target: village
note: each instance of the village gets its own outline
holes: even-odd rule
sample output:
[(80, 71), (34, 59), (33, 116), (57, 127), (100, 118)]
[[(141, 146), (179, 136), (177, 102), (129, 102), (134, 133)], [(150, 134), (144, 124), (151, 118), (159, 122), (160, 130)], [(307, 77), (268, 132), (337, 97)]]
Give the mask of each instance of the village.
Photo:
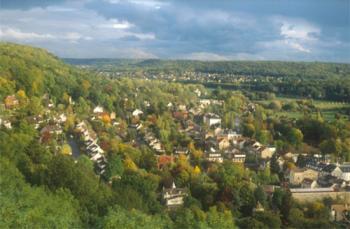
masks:
[[(195, 92), (199, 96), (198, 104), (190, 108), (183, 104), (174, 104), (170, 101), (166, 106), (173, 119), (181, 127), (177, 130), (192, 140), (196, 148), (203, 151), (202, 160), (208, 163), (233, 163), (255, 171), (262, 171), (270, 168), (272, 163), (277, 164), (278, 168), (284, 179), (279, 184), (266, 187), (266, 189), (286, 188), (290, 190), (294, 198), (301, 201), (309, 199), (321, 199), (326, 197), (341, 199), (348, 204), (350, 200), (350, 163), (331, 163), (330, 157), (317, 154), (311, 155), (294, 153), (290, 152), (283, 155), (276, 154), (276, 146), (262, 144), (254, 139), (242, 135), (240, 131), (240, 118), (236, 117), (234, 129), (221, 128), (222, 116), (214, 112), (205, 112), (209, 106), (223, 106), (223, 101), (207, 98), (200, 98), (201, 94), (199, 90)], [(108, 162), (105, 152), (99, 144), (99, 137), (92, 127), (92, 123), (107, 118), (111, 125), (118, 129), (119, 123), (114, 112), (107, 113), (102, 106), (95, 106), (88, 119), (76, 122), (72, 133), (64, 132), (68, 114), (59, 111), (46, 94), (43, 100), (46, 106), (43, 115), (31, 116), (27, 117), (27, 121), (40, 131), (40, 143), (49, 146), (53, 138), (57, 143), (55, 151), (60, 152), (63, 145), (67, 145), (67, 138), (75, 139), (80, 149), (66, 151), (67, 154), (76, 157), (81, 153), (86, 155), (94, 162), (96, 174), (101, 176), (105, 173), (105, 169)], [(149, 125), (145, 112), (141, 108), (130, 111), (127, 129), (136, 132), (135, 138), (129, 142), (134, 146), (147, 145), (156, 155), (158, 169), (161, 170), (165, 167), (170, 166), (181, 158), (191, 161), (191, 149), (186, 145), (179, 145), (170, 152), (166, 150), (163, 144)], [(162, 196), (163, 203), (170, 209), (183, 205), (184, 199), (188, 194), (187, 188), (177, 187), (174, 182), (171, 187), (163, 187)], [(15, 95), (8, 95), (1, 108), (5, 111), (14, 111), (20, 102)], [(348, 205), (334, 205), (334, 217), (338, 220), (342, 220), (341, 212), (348, 209)], [(1, 128), (12, 129), (10, 115), (0, 117)], [(248, 110), (254, 110), (254, 104), (249, 104)], [(74, 102), (69, 97), (69, 104), (74, 106)], [(150, 102), (145, 101), (145, 108)], [(123, 134), (119, 133), (120, 138), (123, 139)]]

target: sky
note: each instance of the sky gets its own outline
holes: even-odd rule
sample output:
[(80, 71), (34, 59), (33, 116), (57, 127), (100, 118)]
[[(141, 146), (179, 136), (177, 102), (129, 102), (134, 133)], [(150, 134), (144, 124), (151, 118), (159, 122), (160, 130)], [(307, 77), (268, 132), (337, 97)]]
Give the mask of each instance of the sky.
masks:
[(350, 0), (196, 0), (171, 0), (167, 1), (151, 0), (0, 0), (0, 40), (31, 45), (47, 49), (60, 57), (71, 58), (142, 58), (217, 60), (278, 60), (344, 62), (350, 63)]

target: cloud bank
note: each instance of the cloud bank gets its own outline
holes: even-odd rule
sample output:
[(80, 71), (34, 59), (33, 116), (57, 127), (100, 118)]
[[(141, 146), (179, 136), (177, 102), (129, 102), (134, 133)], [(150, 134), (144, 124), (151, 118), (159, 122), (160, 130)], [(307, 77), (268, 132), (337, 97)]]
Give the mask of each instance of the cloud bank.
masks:
[(60, 0), (46, 1), (42, 0), (28, 1), (24, 4), (16, 0), (4, 0), (0, 12), (0, 40), (29, 44), (44, 47), (62, 57), (80, 57), (145, 58), (192, 59), (207, 60), (233, 60), (238, 59), (267, 60), (327, 61), (350, 62), (350, 37), (349, 2), (340, 0), (310, 1), (295, 0), (281, 1), (275, 1), (271, 0), (261, 1), (254, 0), (250, 1), (239, 0), (235, 1), (187, 1), (183, 0), (173, 1), (141, 0), (79, 0), (68, 1)]

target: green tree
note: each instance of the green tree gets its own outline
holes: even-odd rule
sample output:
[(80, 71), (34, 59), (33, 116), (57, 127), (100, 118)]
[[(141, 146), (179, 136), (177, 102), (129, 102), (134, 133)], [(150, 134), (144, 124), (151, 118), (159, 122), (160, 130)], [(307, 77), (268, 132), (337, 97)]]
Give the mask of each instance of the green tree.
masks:
[(118, 155), (112, 155), (109, 159), (107, 165), (105, 175), (107, 179), (110, 179), (114, 177), (121, 177), (124, 171), (124, 168), (122, 160), (120, 156)]
[(44, 188), (38, 187), (32, 187), (24, 182), (23, 178), (19, 171), (8, 160), (0, 159), (0, 188), (1, 192), (0, 199), (0, 228), (7, 228), (78, 228), (82, 227), (79, 214), (77, 201), (72, 196), (69, 192), (60, 189), (53, 193), (47, 192)]

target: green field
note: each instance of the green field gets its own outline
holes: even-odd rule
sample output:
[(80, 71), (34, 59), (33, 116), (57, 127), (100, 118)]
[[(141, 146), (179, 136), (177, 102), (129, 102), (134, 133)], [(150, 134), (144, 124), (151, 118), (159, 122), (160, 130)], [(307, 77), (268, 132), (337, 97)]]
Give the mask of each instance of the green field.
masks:
[[(316, 108), (311, 111), (311, 115), (317, 115), (317, 109), (320, 112), (324, 120), (331, 121), (335, 119), (335, 115), (338, 114), (342, 118), (347, 119), (350, 117), (345, 114), (345, 110), (350, 109), (350, 104), (346, 103), (330, 101), (318, 100), (305, 100), (311, 104)], [(285, 117), (298, 119), (304, 117), (304, 110), (300, 109), (293, 111), (286, 111), (282, 109), (280, 110), (271, 110), (270, 114), (275, 117)], [(259, 104), (263, 105), (267, 107), (272, 101), (279, 101), (283, 104), (287, 103), (300, 101), (301, 99), (292, 98), (288, 97), (277, 97), (272, 100), (265, 100), (253, 101)]]

